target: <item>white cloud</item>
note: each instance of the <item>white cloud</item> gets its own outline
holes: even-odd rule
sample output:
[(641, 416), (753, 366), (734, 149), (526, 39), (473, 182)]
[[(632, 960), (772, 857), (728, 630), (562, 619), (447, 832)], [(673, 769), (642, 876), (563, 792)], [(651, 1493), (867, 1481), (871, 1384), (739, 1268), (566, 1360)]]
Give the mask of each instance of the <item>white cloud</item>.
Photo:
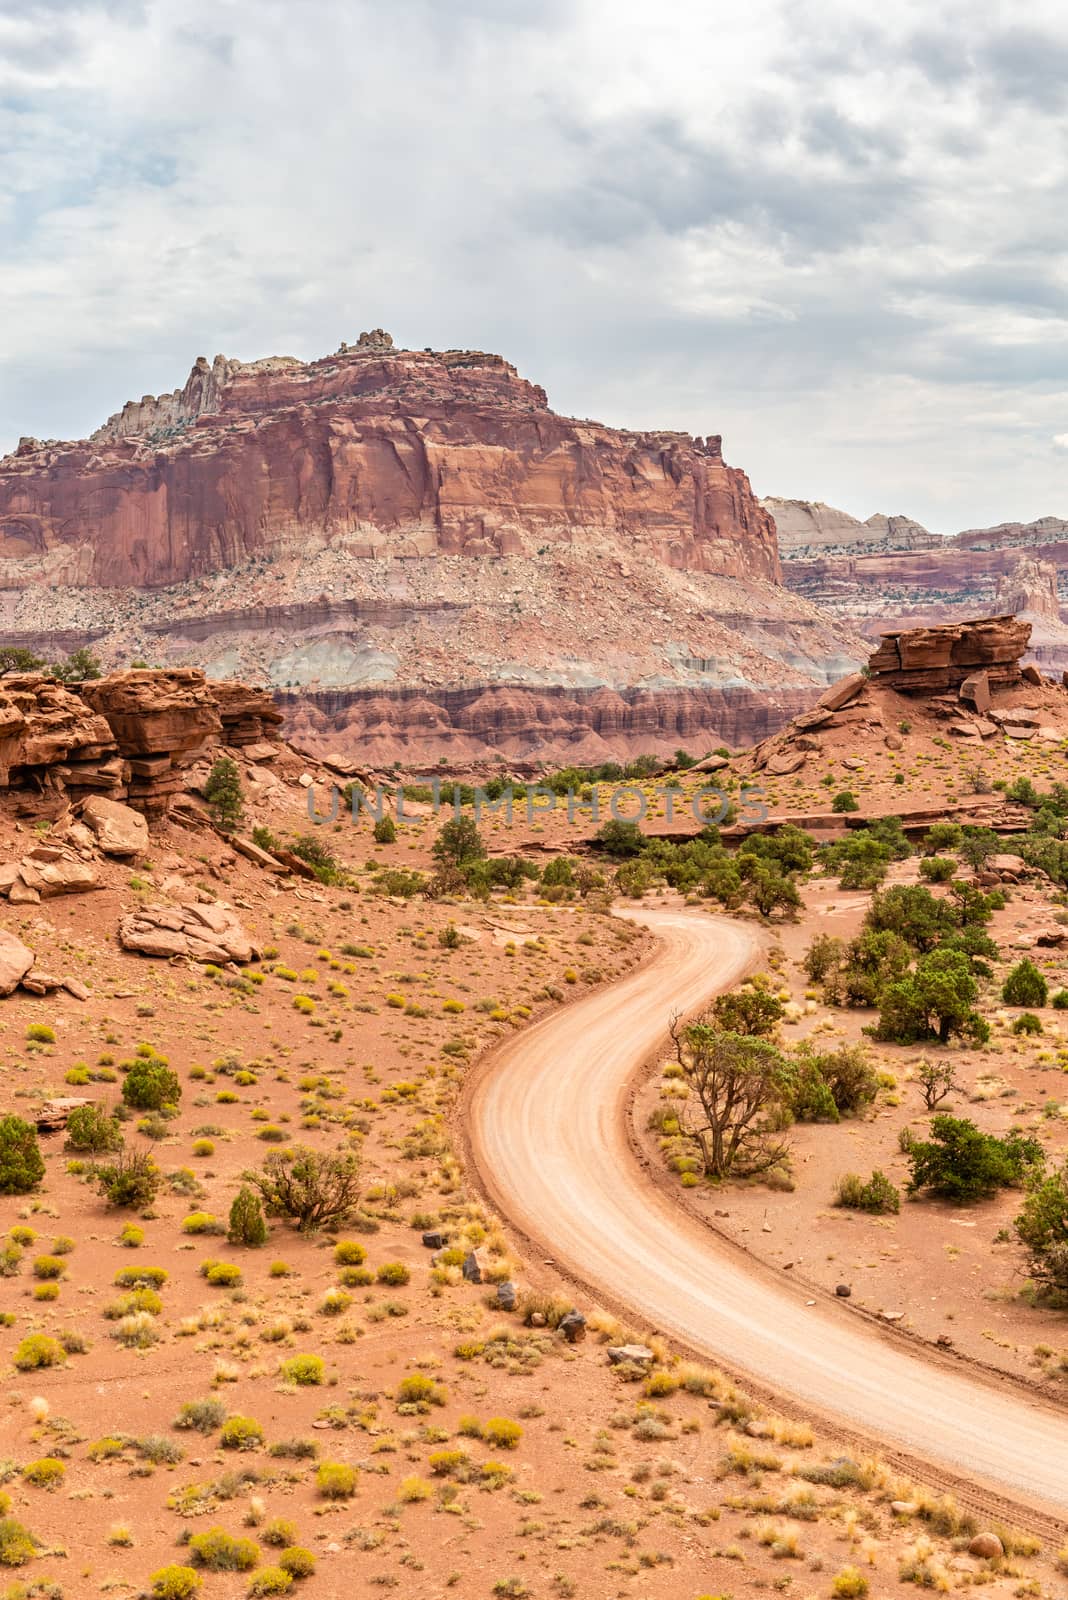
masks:
[(1029, 0), (1027, 27), (1005, 28), (993, 0), (905, 0), (875, 17), (845, 0), (758, 0), (743, 11), (673, 0), (652, 15), (643, 0), (95, 0), (6, 0), (0, 46), (0, 450), (21, 434), (80, 435), (129, 397), (181, 383), (196, 353), (317, 355), (379, 323), (405, 343), (495, 347), (547, 388), (557, 408), (614, 422), (717, 432), (760, 490), (836, 501), (857, 512), (906, 511), (942, 529), (1068, 511), (1056, 424), (1064, 417), (1068, 292), (1059, 221), (1067, 200), (1061, 158), (1068, 17), (1052, 0)]

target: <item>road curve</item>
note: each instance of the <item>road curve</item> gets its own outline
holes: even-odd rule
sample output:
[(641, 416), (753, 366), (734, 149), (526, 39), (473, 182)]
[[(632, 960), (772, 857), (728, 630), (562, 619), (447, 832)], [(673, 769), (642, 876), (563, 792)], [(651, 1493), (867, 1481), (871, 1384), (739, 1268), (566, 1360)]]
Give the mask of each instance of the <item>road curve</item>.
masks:
[(1068, 1511), (1068, 1418), (1010, 1389), (924, 1360), (843, 1309), (824, 1302), (806, 1306), (804, 1294), (730, 1250), (648, 1181), (627, 1142), (627, 1082), (665, 1034), (671, 1010), (690, 1011), (744, 974), (756, 952), (756, 941), (744, 926), (700, 913), (644, 909), (628, 914), (656, 934), (660, 946), (650, 960), (626, 977), (534, 1025), (505, 1046), (476, 1080), (468, 1102), (466, 1132), (475, 1166), (502, 1213), (565, 1269), (663, 1333), (854, 1429), (1009, 1497), (1037, 1502), (1058, 1516)]

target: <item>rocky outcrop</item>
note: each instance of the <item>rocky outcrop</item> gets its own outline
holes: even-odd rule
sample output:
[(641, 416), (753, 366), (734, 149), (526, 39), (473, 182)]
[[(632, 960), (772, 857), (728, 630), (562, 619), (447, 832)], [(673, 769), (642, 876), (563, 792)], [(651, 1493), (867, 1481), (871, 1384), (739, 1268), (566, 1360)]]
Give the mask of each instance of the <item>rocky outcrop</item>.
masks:
[(369, 765), (436, 763), (442, 755), (451, 766), (485, 758), (488, 749), (507, 759), (544, 761), (558, 764), (591, 763), (681, 747), (695, 751), (719, 744), (742, 745), (766, 736), (813, 700), (813, 688), (771, 688), (759, 690), (737, 686), (700, 690), (581, 689), (556, 687), (535, 688), (480, 686), (465, 690), (413, 691), (385, 695), (371, 691), (339, 691), (282, 695), (288, 737), (320, 758), (351, 750)]
[(1021, 658), (1026, 651), (1031, 631), (1030, 624), (1012, 616), (1001, 616), (955, 624), (907, 630), (883, 634), (880, 646), (870, 658), (870, 677), (881, 686), (901, 692), (933, 696), (958, 688), (982, 670), (989, 687), (1009, 687), (1021, 682)]
[(87, 820), (98, 819), (100, 835), (134, 837), (121, 815), (129, 809), (114, 803), (124, 801), (147, 818), (164, 816), (174, 795), (186, 787), (186, 768), (222, 743), (249, 749), (258, 760), (268, 759), (279, 746), (282, 715), (267, 692), (238, 683), (214, 684), (195, 668), (160, 671), (146, 669), (127, 672), (76, 685), (66, 685), (43, 673), (11, 674), (0, 679), (0, 786), (27, 794), (27, 808), (40, 816), (61, 814), (71, 803), (78, 808), (95, 796), (100, 799)]
[(712, 574), (776, 579), (780, 572), (773, 520), (756, 502), (744, 473), (724, 464), (718, 436), (622, 431), (553, 414), (542, 391), (499, 357), (471, 351), (398, 351), (380, 338), (306, 364), (285, 357), (250, 363), (198, 358), (183, 390), (131, 403), (86, 442), (43, 445), (30, 441), (0, 463), (0, 555), (13, 562), (48, 563), (55, 582), (149, 588), (178, 583), (252, 558), (341, 547), (352, 557), (496, 555), (579, 541), (587, 531), (611, 529), (623, 548), (646, 551), (667, 566)]
[(258, 957), (259, 952), (235, 914), (226, 906), (214, 903), (179, 906), (151, 905), (125, 916), (120, 923), (118, 931), (119, 942), (124, 949), (143, 955), (168, 958), (182, 957), (210, 963), (246, 963)]
[(825, 503), (765, 496), (760, 503), (775, 519), (781, 560), (788, 562), (825, 554), (837, 557), (847, 553), (855, 555), (888, 551), (936, 549), (944, 541), (908, 516), (876, 514), (863, 521)]
[(1014, 615), (1023, 613), (1061, 625), (1057, 568), (1052, 562), (1021, 556), (1011, 571), (999, 576), (995, 596), (999, 608), (1006, 613)]

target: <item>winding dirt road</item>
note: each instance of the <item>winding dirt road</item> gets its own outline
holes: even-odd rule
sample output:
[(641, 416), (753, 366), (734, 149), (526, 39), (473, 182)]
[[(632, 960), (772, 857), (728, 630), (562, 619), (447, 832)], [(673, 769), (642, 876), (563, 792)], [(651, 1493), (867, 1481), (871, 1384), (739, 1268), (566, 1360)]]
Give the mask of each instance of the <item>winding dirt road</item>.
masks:
[(534, 1025), (499, 1052), (475, 1083), (468, 1104), (467, 1134), (478, 1173), (501, 1212), (575, 1278), (629, 1309), (638, 1320), (869, 1437), (1017, 1501), (1027, 1500), (1060, 1517), (1068, 1511), (1068, 1417), (1009, 1388), (927, 1361), (833, 1302), (811, 1305), (781, 1277), (748, 1262), (671, 1202), (643, 1173), (627, 1141), (627, 1081), (664, 1036), (671, 1010), (690, 1011), (746, 973), (758, 951), (755, 939), (739, 924), (681, 910), (633, 912), (629, 915), (655, 933), (661, 945), (650, 960), (623, 980)]

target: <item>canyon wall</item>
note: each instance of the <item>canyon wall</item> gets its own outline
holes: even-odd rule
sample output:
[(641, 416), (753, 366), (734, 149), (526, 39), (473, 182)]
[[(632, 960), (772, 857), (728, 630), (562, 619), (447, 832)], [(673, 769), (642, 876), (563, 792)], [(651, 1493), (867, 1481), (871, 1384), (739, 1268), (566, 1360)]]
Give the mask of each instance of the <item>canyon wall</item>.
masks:
[[(319, 361), (199, 359), (182, 388), (128, 403), (84, 442), (25, 440), (0, 465), (0, 640), (56, 654), (64, 641), (87, 641), (107, 666), (191, 667), (268, 686), (284, 700), (289, 730), (325, 753), (374, 735), (415, 762), (439, 759), (442, 739), (456, 755), (596, 749), (597, 755), (634, 753), (644, 739), (674, 750), (685, 727), (699, 744), (756, 738), (864, 657), (861, 639), (782, 586), (775, 523), (740, 469), (725, 464), (718, 435), (622, 430), (553, 413), (544, 392), (499, 356), (477, 351), (403, 351), (378, 329)], [(499, 689), (511, 709), (500, 717), (469, 714), (466, 706)], [(601, 693), (621, 699), (612, 715), (594, 703)]]

